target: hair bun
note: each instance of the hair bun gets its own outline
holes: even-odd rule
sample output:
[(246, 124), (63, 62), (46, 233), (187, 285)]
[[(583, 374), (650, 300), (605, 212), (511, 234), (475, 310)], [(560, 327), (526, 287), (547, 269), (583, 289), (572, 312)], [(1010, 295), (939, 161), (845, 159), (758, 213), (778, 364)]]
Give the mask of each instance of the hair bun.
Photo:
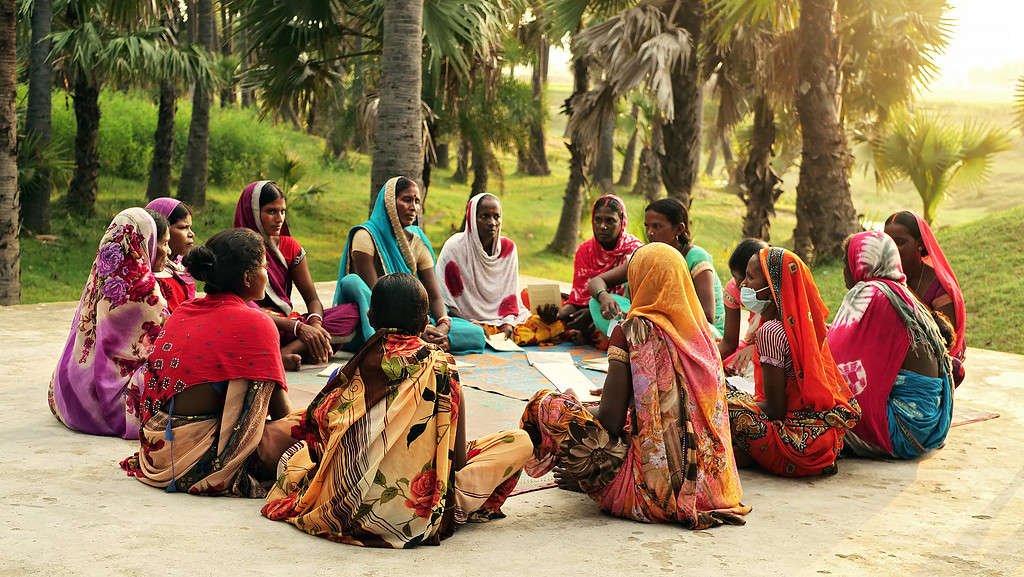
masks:
[(196, 279), (205, 282), (209, 279), (210, 274), (215, 268), (217, 264), (217, 258), (214, 252), (209, 248), (205, 246), (196, 246), (190, 250), (183, 260), (183, 264), (191, 275)]

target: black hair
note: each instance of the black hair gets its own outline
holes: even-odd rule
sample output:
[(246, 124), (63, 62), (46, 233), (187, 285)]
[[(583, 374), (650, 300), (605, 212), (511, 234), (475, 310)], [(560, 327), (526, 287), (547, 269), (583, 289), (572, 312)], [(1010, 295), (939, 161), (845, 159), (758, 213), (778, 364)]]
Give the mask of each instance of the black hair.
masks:
[(185, 202), (180, 202), (168, 216), (167, 220), (170, 225), (173, 225), (187, 216), (192, 214), (191, 208)]
[(768, 243), (760, 239), (750, 238), (744, 238), (736, 247), (729, 258), (728, 263), (730, 271), (745, 271), (748, 263), (753, 255), (759, 253), (761, 249), (769, 247)]
[[(897, 224), (906, 228), (911, 236), (920, 243), (922, 242), (922, 237), (917, 218), (911, 211), (901, 211), (891, 215), (886, 219), (885, 224)], [(927, 256), (927, 250), (922, 244), (921, 256)]]
[(593, 208), (594, 213), (597, 209), (608, 208), (614, 211), (619, 217), (621, 221), (624, 217), (623, 208), (621, 204), (612, 197), (601, 197), (595, 204)]
[(396, 196), (402, 192), (409, 188), (415, 184), (412, 180), (407, 178), (403, 176), (398, 178), (395, 187), (395, 194)]
[(205, 245), (193, 248), (183, 259), (183, 264), (191, 275), (198, 280), (205, 282), (205, 293), (238, 293), (242, 290), (245, 273), (255, 270), (260, 266), (265, 254), (264, 240), (254, 231), (244, 228), (235, 228), (219, 232), (206, 241)]
[(646, 207), (645, 211), (654, 211), (666, 217), (672, 225), (677, 226), (683, 223), (684, 227), (684, 231), (678, 235), (678, 239), (681, 245), (685, 247), (689, 245), (691, 241), (689, 230), (689, 225), (688, 210), (684, 204), (675, 198), (667, 197), (655, 201), (651, 203)]
[(956, 334), (953, 325), (945, 314), (934, 309), (931, 313), (934, 320), (945, 343), (947, 349), (953, 346), (955, 342)]
[(280, 198), (284, 198), (285, 194), (277, 184), (272, 181), (268, 181), (263, 186), (260, 193), (259, 206), (261, 208), (270, 203), (275, 201)]
[(150, 209), (143, 209), (151, 216), (155, 223), (156, 227), (156, 235), (157, 239), (162, 238), (167, 232), (170, 226), (166, 217), (165, 217), (160, 213)]
[(421, 282), (414, 276), (408, 273), (392, 273), (379, 278), (372, 291), (368, 316), (375, 329), (396, 329), (400, 332), (410, 335), (417, 335), (422, 331), (428, 320), (428, 303), (427, 294)]

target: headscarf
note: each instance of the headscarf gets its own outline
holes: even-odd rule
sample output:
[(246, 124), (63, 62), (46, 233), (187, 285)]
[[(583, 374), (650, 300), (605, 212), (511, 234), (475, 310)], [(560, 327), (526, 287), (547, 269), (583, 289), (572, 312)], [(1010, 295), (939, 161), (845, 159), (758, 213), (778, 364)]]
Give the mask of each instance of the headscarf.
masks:
[[(260, 216), (261, 211), (260, 200), (263, 187), (272, 181), (263, 180), (251, 183), (244, 189), (237, 203), (233, 224), (234, 228), (247, 228), (258, 233), (263, 237), (267, 253), (267, 271), (269, 280), (265, 292), (266, 296), (283, 315), (288, 316), (293, 308), (290, 298), (292, 286), (290, 272), (290, 265), (275, 242), (271, 240), (264, 230)], [(285, 220), (280, 235), (282, 237), (290, 236), (289, 226)]]
[(167, 315), (166, 304), (150, 267), (157, 256), (156, 223), (143, 208), (129, 208), (115, 216), (99, 243), (97, 254), (81, 297), (64, 350), (51, 381), (51, 410), (69, 428), (92, 434), (137, 438), (138, 424), (133, 421), (138, 408), (130, 401), (126, 404), (125, 392), (132, 375), (145, 361)]
[(951, 356), (963, 359), (966, 347), (965, 337), (966, 315), (964, 296), (953, 270), (941, 249), (928, 224), (921, 216), (912, 213), (916, 219), (921, 236), (921, 240), (926, 249), (927, 253), (923, 258), (924, 263), (932, 267), (940, 284), (954, 302), (956, 339), (950, 351)]
[(155, 343), (155, 349), (146, 364), (140, 407), (143, 424), (157, 411), (162, 410), (171, 397), (198, 384), (244, 379), (275, 382), (287, 391), (280, 351), (279, 334), (272, 320), (261, 310), (249, 307), (240, 297), (231, 293), (217, 293), (183, 303), (168, 320)]
[[(186, 296), (186, 300), (195, 298), (196, 292), (196, 287), (195, 280), (188, 272), (182, 263), (183, 255), (179, 255), (173, 259), (168, 259), (163, 271), (156, 273), (156, 277), (173, 277), (179, 280), (185, 288)], [(171, 213), (181, 204), (181, 201), (170, 197), (161, 197), (151, 201), (145, 208), (159, 213), (169, 220)]]
[(786, 383), (787, 413), (800, 410), (825, 411), (844, 405), (856, 414), (860, 412), (850, 404), (853, 395), (837, 367), (826, 340), (828, 311), (821, 299), (809, 268), (794, 252), (777, 247), (768, 247), (759, 252), (760, 263), (778, 310), (779, 320), (783, 325), (790, 347), (796, 379)]
[(342, 278), (353, 271), (350, 259), (350, 248), (354, 234), (360, 229), (368, 230), (373, 240), (377, 255), (381, 261), (385, 275), (400, 272), (411, 273), (416, 263), (405, 230), (418, 235), (433, 256), (433, 249), (425, 233), (417, 226), (402, 227), (397, 211), (396, 186), (400, 177), (393, 177), (383, 185), (376, 198), (369, 220), (355, 227), (350, 230), (339, 268), (339, 272), (334, 301), (335, 305), (341, 304), (340, 299)]
[(506, 324), (517, 325), (524, 323), (530, 316), (530, 312), (521, 302), (518, 287), (518, 252), (515, 243), (510, 239), (501, 236), (500, 224), (495, 244), (490, 254), (486, 252), (475, 228), (479, 203), (485, 198), (499, 199), (492, 194), (476, 194), (470, 201), (467, 208), (465, 230), (454, 235), (446, 241), (439, 255), (435, 271), (444, 301), (448, 306), (456, 308), (461, 316), (467, 320), (497, 326)]
[(921, 343), (949, 371), (945, 344), (931, 313), (914, 295), (907, 285), (897, 246), (889, 236), (877, 231), (866, 231), (851, 236), (847, 248), (847, 265), (856, 284), (846, 295), (828, 332), (828, 343), (840, 370), (864, 412), (853, 431), (862, 439), (890, 454), (893, 450), (886, 408), (893, 385), (912, 343)]
[[(626, 258), (643, 245), (643, 241), (627, 232), (628, 218), (624, 202), (617, 195), (605, 195), (596, 200), (592, 208), (592, 219), (598, 205), (605, 199), (610, 199), (617, 204), (622, 214), (621, 232), (613, 249), (605, 250), (597, 240), (593, 237), (581, 243), (575, 254), (573, 285), (572, 290), (566, 302), (578, 306), (586, 306), (591, 299), (587, 285), (592, 278), (625, 262)], [(619, 286), (608, 290), (614, 294), (625, 295), (625, 286)]]

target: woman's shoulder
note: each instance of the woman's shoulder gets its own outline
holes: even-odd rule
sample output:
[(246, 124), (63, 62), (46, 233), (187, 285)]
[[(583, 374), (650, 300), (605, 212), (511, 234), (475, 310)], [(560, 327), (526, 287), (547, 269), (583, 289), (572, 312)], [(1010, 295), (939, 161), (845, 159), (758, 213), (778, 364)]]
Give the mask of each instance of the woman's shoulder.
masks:
[(700, 262), (705, 261), (713, 264), (713, 257), (706, 249), (692, 244), (685, 257), (688, 263)]
[(788, 342), (785, 331), (784, 325), (777, 319), (771, 319), (773, 320), (764, 321), (758, 328), (756, 333), (758, 340), (767, 339), (776, 340), (780, 338)]
[(279, 237), (278, 248), (286, 260), (290, 261), (301, 253), (303, 249), (300, 243), (292, 236), (283, 235)]

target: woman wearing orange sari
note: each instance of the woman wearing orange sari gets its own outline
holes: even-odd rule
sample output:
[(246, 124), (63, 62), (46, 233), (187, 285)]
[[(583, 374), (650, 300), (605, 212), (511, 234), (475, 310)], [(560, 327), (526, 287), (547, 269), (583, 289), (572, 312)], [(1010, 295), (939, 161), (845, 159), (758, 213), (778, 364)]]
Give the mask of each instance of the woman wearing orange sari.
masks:
[(741, 290), (743, 305), (749, 310), (761, 314), (762, 326), (757, 330), (755, 356), (755, 397), (738, 390), (729, 390), (728, 399), (733, 442), (740, 464), (757, 464), (774, 474), (791, 477), (830, 474), (836, 472), (835, 461), (842, 447), (845, 431), (857, 424), (861, 410), (836, 364), (825, 340), (828, 311), (822, 301), (809, 269), (797, 255), (783, 248), (769, 247), (750, 258)]
[(557, 466), (556, 478), (567, 478), (597, 502), (599, 507), (612, 515), (644, 522), (675, 522), (697, 530), (726, 523), (739, 525), (750, 508), (740, 502), (742, 492), (731, 445), (723, 371), (717, 348), (681, 254), (668, 244), (652, 243), (635, 251), (627, 271), (632, 300), (628, 318), (613, 330), (608, 351), (609, 369), (600, 405), (593, 414), (572, 395), (543, 390), (535, 394), (526, 407), (521, 424), (534, 441), (534, 453), (524, 470), (532, 476), (540, 476)]

